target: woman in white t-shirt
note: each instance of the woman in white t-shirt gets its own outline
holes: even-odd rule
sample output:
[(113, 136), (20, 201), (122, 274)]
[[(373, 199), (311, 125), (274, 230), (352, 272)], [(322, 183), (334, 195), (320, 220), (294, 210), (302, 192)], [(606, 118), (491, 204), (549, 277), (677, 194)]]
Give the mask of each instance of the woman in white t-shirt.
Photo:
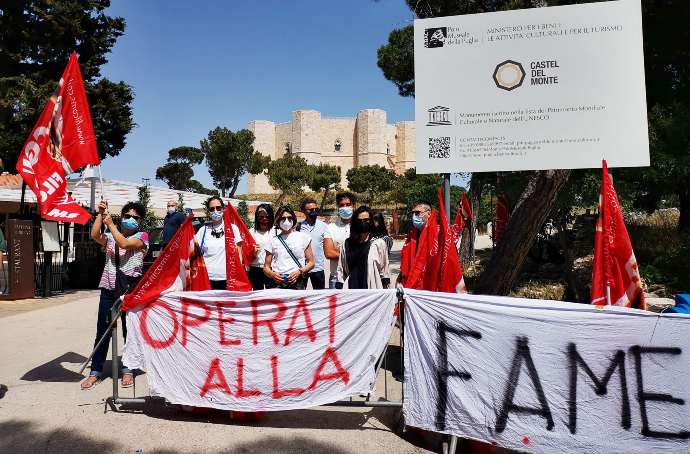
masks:
[(264, 203), (259, 205), (255, 211), (254, 226), (250, 231), (256, 243), (254, 258), (248, 269), (248, 276), (254, 290), (261, 290), (271, 287), (271, 281), (263, 272), (266, 254), (266, 247), (275, 235), (275, 231), (273, 227), (275, 217), (271, 204)]
[(294, 230), (297, 223), (296, 215), (291, 208), (284, 206), (277, 211), (275, 222), (276, 234), (265, 247), (266, 254), (264, 266), (264, 273), (271, 281), (271, 287), (277, 287), (295, 289), (304, 289), (306, 285), (306, 275), (315, 265), (311, 244), (311, 236)]
[[(226, 262), (225, 229), (223, 218), (225, 205), (222, 199), (216, 196), (212, 196), (205, 203), (211, 222), (206, 224), (199, 229), (195, 236), (195, 241), (199, 248), (203, 256), (209, 277), (212, 289), (222, 290), (226, 289)], [(241, 250), (242, 240), (239, 229), (236, 225), (232, 224), (231, 226), (240, 260), (242, 259), (242, 254)]]

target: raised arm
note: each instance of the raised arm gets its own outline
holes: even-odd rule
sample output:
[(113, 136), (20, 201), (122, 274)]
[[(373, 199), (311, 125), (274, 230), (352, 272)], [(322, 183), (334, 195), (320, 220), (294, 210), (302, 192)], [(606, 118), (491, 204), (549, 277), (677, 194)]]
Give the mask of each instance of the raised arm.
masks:
[(108, 213), (103, 221), (108, 228), (111, 232), (115, 241), (120, 248), (128, 250), (139, 250), (145, 248), (145, 243), (141, 240), (133, 236), (128, 238), (123, 235), (119, 230), (109, 214)]

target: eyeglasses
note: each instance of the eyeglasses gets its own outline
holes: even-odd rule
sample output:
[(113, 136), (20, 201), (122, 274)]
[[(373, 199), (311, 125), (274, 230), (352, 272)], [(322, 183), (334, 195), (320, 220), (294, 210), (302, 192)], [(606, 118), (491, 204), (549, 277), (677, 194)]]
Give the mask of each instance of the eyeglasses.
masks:
[(265, 215), (261, 215), (257, 216), (257, 219), (260, 220), (268, 220), (269, 218), (269, 216)]
[(220, 212), (224, 210), (224, 207), (222, 206), (216, 206), (214, 207), (208, 207), (208, 210), (211, 212), (216, 211)]
[(137, 215), (123, 214), (122, 217), (123, 219), (127, 219), (132, 218), (138, 221), (142, 218), (141, 217)]
[(318, 208), (313, 208), (308, 210), (306, 210), (310, 213), (318, 213)]
[(420, 216), (418, 215), (421, 215), (423, 213), (429, 212), (431, 210), (414, 210), (410, 212), (414, 215)]

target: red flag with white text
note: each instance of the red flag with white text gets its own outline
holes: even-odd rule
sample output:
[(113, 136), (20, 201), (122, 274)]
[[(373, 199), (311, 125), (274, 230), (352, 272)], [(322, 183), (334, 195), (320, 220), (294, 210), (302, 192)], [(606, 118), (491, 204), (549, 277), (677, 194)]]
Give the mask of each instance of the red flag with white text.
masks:
[[(622, 212), (616, 192), (605, 159), (602, 163), (602, 184), (600, 196), (599, 213), (595, 234), (595, 246), (592, 277), (591, 304), (602, 305), (614, 305), (646, 309), (638, 266), (627, 230), (624, 221)], [(610, 300), (606, 295), (610, 290)]]
[(90, 164), (100, 163), (98, 156), (91, 118), (76, 55), (73, 53), (54, 93), (48, 100), (44, 109), (22, 149), (17, 162), (16, 169), (35, 194), (39, 204), (41, 216), (46, 219), (86, 224), (92, 216), (71, 197), (66, 188), (66, 176), (78, 168)]
[(198, 291), (207, 290), (211, 288), (203, 257), (197, 253), (194, 240), (194, 229), (192, 223), (193, 216), (189, 215), (151, 266), (142, 277), (134, 290), (124, 296), (123, 310), (125, 311), (148, 304), (156, 300), (162, 295), (176, 291), (191, 290)]
[(438, 188), (439, 212), (439, 232), (440, 258), (441, 269), (439, 271), (438, 278), (437, 291), (453, 293), (467, 293), (464, 281), (462, 270), (455, 243), (456, 237), (453, 230), (449, 224), (443, 201), (441, 188)]
[[(252, 291), (253, 288), (243, 265), (236, 243), (234, 232), (232, 228), (233, 224), (237, 226), (240, 234), (242, 245), (242, 255), (244, 259), (244, 263), (250, 263), (253, 257), (255, 241), (237, 212), (229, 202), (224, 212), (225, 245), (226, 257), (226, 289), (234, 291)], [(251, 248), (251, 255), (248, 255), (247, 245)], [(244, 228), (246, 231), (245, 235), (242, 234)]]

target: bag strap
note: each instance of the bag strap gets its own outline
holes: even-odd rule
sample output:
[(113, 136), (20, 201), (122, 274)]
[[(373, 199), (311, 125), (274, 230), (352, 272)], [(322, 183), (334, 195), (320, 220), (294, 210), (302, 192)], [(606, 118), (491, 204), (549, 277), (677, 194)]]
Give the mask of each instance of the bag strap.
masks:
[(202, 236), (202, 240), (200, 245), (200, 249), (202, 255), (203, 253), (203, 247), (205, 240), (206, 235), (207, 227), (208, 226), (204, 225), (204, 231)]
[(114, 235), (113, 238), (115, 246), (115, 261), (116, 271), (119, 271), (120, 267), (120, 260), (119, 247), (117, 242), (114, 238)]
[(288, 246), (284, 239), (282, 238), (281, 234), (276, 235), (291, 257), (298, 267), (299, 270), (302, 266), (297, 258), (293, 252)]

